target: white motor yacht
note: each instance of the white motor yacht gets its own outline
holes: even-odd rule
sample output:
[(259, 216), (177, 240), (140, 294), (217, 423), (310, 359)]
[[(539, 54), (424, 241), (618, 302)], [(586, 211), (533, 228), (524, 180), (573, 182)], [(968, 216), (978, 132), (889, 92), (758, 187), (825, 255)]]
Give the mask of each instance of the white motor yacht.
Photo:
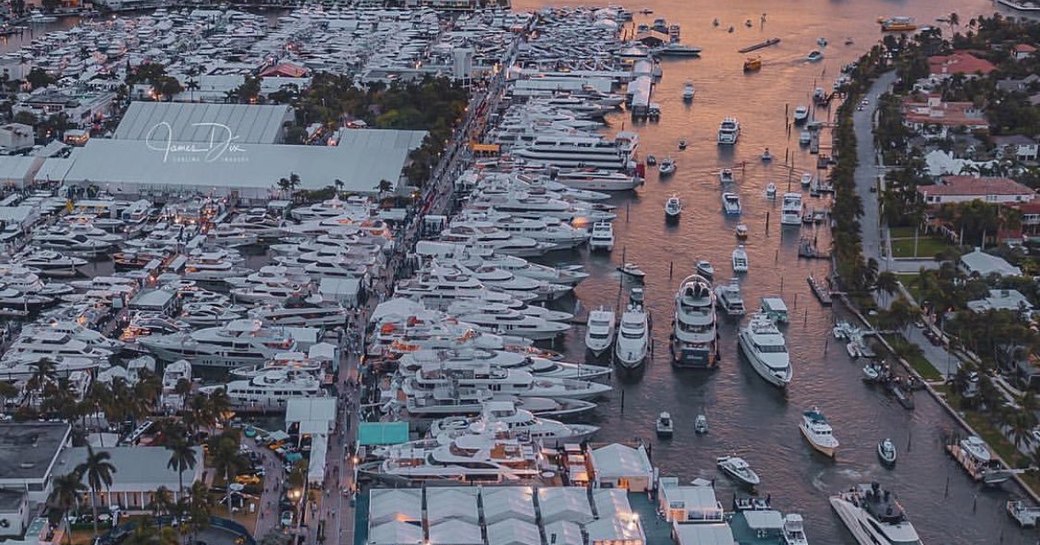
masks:
[(830, 504), (859, 545), (923, 545), (921, 540), (902, 507), (890, 491), (882, 489), (878, 483), (860, 484), (829, 498)]
[(822, 60), (824, 56), (822, 52), (818, 50), (813, 50), (807, 55), (806, 60), (810, 62), (816, 62)]
[(184, 266), (183, 275), (186, 280), (193, 280), (201, 282), (217, 282), (226, 280), (228, 278), (246, 276), (253, 271), (236, 265), (241, 261), (241, 257), (223, 250), (218, 250), (203, 252), (194, 252), (188, 256)]
[(790, 192), (784, 194), (781, 207), (781, 214), (780, 223), (783, 225), (801, 225), (802, 221), (802, 195), (799, 193)]
[(206, 236), (208, 245), (217, 248), (233, 248), (254, 245), (258, 243), (258, 236), (254, 233), (248, 232), (244, 229), (226, 224), (219, 224), (212, 230), (208, 232)]
[(583, 190), (606, 191), (631, 191), (643, 184), (643, 179), (638, 176), (620, 172), (595, 169), (588, 170), (587, 169), (561, 171), (555, 175), (555, 180), (566, 187)]
[(703, 277), (708, 280), (712, 280), (714, 276), (715, 271), (710, 261), (706, 260), (698, 260), (695, 265), (696, 272)]
[(716, 366), (718, 355), (717, 348), (716, 299), (711, 287), (710, 281), (702, 276), (694, 274), (684, 279), (681, 283), (675, 297), (675, 310), (670, 345), (673, 365), (680, 367), (692, 367), (708, 368)]
[(632, 369), (643, 365), (648, 354), (649, 346), (649, 326), (647, 313), (641, 304), (631, 302), (622, 314), (615, 344), (615, 359), (618, 364), (626, 368)]
[(737, 278), (732, 278), (730, 283), (718, 286), (715, 289), (717, 305), (725, 314), (732, 317), (743, 316), (746, 312), (746, 307), (742, 297), (741, 289)]
[(313, 300), (321, 297), (313, 297), (305, 299), (298, 297), (286, 299), (280, 306), (263, 306), (249, 310), (249, 316), (265, 323), (277, 326), (299, 326), (332, 329), (336, 327), (345, 327), (347, 323), (348, 310), (338, 304), (325, 306), (319, 304)]
[(793, 118), (795, 123), (800, 124), (804, 123), (808, 120), (809, 114), (809, 108), (803, 105), (799, 105), (794, 109)]
[(74, 235), (58, 233), (40, 233), (33, 236), (33, 244), (39, 248), (56, 250), (75, 255), (97, 256), (109, 252), (113, 247), (112, 243), (89, 238), (81, 234)]
[(890, 466), (895, 465), (897, 458), (897, 453), (895, 445), (888, 437), (878, 443), (877, 450), (878, 457), (883, 465)]
[(449, 417), (432, 422), (428, 433), (429, 437), (436, 438), (445, 433), (452, 438), (468, 434), (480, 434), (485, 432), (490, 425), (504, 424), (511, 438), (526, 443), (541, 444), (548, 447), (557, 447), (566, 444), (579, 444), (589, 439), (599, 430), (598, 426), (578, 424), (565, 424), (559, 421), (536, 416), (528, 410), (520, 409), (512, 401), (488, 401), (483, 404), (481, 415), (475, 418), (457, 417)]
[(739, 245), (732, 253), (731, 258), (733, 272), (738, 273), (746, 273), (749, 269), (749, 261), (747, 253), (743, 245)]
[(614, 244), (614, 236), (611, 222), (596, 222), (591, 231), (589, 239), (589, 250), (594, 251), (602, 250), (608, 252), (612, 251)]
[(506, 395), (522, 397), (540, 397), (558, 399), (572, 399), (585, 400), (608, 393), (612, 388), (608, 385), (581, 380), (546, 377), (535, 377), (530, 371), (497, 367), (485, 361), (458, 360), (454, 361), (425, 361), (414, 374), (403, 381), (401, 388), (406, 395), (415, 395), (452, 386), (463, 388), (488, 389), (496, 395)]
[(757, 313), (752, 315), (746, 327), (741, 328), (738, 338), (740, 347), (755, 371), (769, 383), (781, 388), (786, 388), (792, 379), (793, 373), (785, 338), (770, 318), (763, 314)]
[(838, 440), (834, 437), (832, 428), (823, 414), (818, 408), (814, 407), (810, 410), (804, 411), (799, 427), (802, 434), (809, 442), (813, 448), (825, 455), (830, 457), (834, 457), (839, 444)]
[(680, 199), (677, 195), (673, 195), (668, 198), (665, 204), (665, 213), (667, 218), (678, 218), (682, 211), (682, 203)]
[(717, 466), (734, 479), (743, 484), (751, 487), (755, 487), (760, 483), (760, 479), (758, 475), (743, 458), (735, 456), (723, 456), (717, 458)]
[(732, 145), (736, 144), (740, 133), (740, 125), (736, 118), (726, 117), (720, 124), (718, 132), (717, 141), (719, 145)]
[(249, 407), (272, 408), (284, 408), (290, 398), (299, 397), (321, 397), (323, 393), (319, 380), (314, 374), (285, 370), (271, 370), (247, 379), (231, 381), (225, 384), (201, 387), (199, 391), (207, 395), (221, 389), (226, 393), (233, 407), (240, 408)]
[(437, 309), (444, 309), (456, 301), (478, 301), (482, 303), (501, 303), (509, 306), (516, 300), (516, 295), (488, 289), (472, 275), (456, 267), (443, 265), (438, 262), (433, 262), (415, 277), (401, 282), (396, 291), (397, 295), (419, 301), (428, 308)]
[(594, 168), (616, 170), (624, 170), (630, 167), (631, 157), (639, 138), (634, 133), (622, 132), (612, 141), (598, 136), (545, 135), (537, 137), (532, 143), (512, 149), (512, 154), (517, 158), (531, 164), (571, 168)]
[(104, 362), (113, 354), (112, 350), (74, 338), (71, 334), (61, 331), (33, 330), (25, 331), (17, 338), (3, 355), (4, 360), (15, 360), (24, 362), (35, 361), (41, 358), (78, 358)]
[(964, 452), (965, 452), (978, 464), (989, 464), (993, 458), (986, 443), (980, 437), (972, 435), (960, 440), (958, 444)]
[(271, 371), (280, 371), (319, 376), (323, 372), (328, 359), (319, 357), (311, 357), (301, 352), (282, 352), (261, 364), (239, 367), (230, 370), (230, 374), (237, 377), (248, 378), (256, 377)]
[(475, 312), (458, 315), (459, 320), (473, 324), (483, 329), (497, 334), (518, 336), (537, 341), (554, 339), (570, 330), (570, 325), (552, 321), (521, 313), (503, 306), (499, 306), (493, 311), (486, 311), (489, 309), (481, 309)]
[(601, 306), (598, 310), (591, 310), (588, 317), (585, 339), (585, 343), (588, 350), (592, 352), (594, 356), (599, 356), (610, 348), (614, 341), (615, 329), (615, 313)]
[(449, 304), (446, 310), (448, 315), (457, 316), (469, 314), (495, 314), (510, 311), (518, 312), (525, 315), (555, 322), (567, 322), (573, 319), (574, 315), (567, 312), (549, 309), (538, 305), (532, 305), (517, 301), (516, 304), (508, 304), (485, 302), (474, 300), (460, 300)]
[(386, 459), (379, 463), (378, 473), (415, 481), (452, 479), (464, 482), (474, 481), (485, 482), (508, 481), (533, 478), (541, 473), (534, 445), (509, 438), (508, 427), (503, 423), (491, 424), (482, 434), (466, 434), (452, 438), (445, 434), (438, 437), (391, 446), (378, 452)]
[(737, 193), (729, 192), (724, 192), (722, 196), (723, 209), (726, 215), (740, 215), (742, 212), (742, 208), (739, 196)]
[(121, 341), (110, 338), (95, 330), (85, 327), (74, 321), (56, 320), (58, 321), (41, 321), (25, 326), (22, 331), (22, 336), (29, 338), (40, 338), (39, 334), (52, 335), (67, 335), (75, 340), (83, 342), (89, 347), (94, 347), (113, 352), (121, 350), (126, 345)]
[(39, 250), (16, 258), (17, 262), (27, 267), (39, 270), (40, 276), (63, 277), (73, 277), (79, 274), (78, 268), (89, 263), (84, 259), (76, 257), (66, 256), (56, 251), (50, 250)]
[(661, 412), (657, 419), (655, 427), (656, 427), (656, 432), (659, 437), (671, 437), (674, 432), (674, 422), (669, 412)]
[(793, 512), (783, 516), (782, 523), (783, 521), (782, 536), (784, 540), (784, 545), (810, 545), (805, 532), (803, 517), (799, 514)]
[(139, 344), (153, 353), (161, 360), (170, 361), (185, 359), (197, 366), (209, 366), (223, 368), (232, 368), (261, 363), (281, 352), (292, 351), (297, 345), (291, 333), (280, 328), (264, 328), (258, 320), (233, 320), (219, 327), (204, 328), (188, 333), (178, 333), (163, 335), (150, 335), (138, 339)]
[(491, 212), (485, 212), (467, 217), (464, 212), (463, 217), (469, 219), (486, 220), (496, 227), (508, 233), (523, 237), (527, 237), (537, 241), (555, 245), (554, 249), (561, 250), (570, 249), (585, 243), (587, 239), (587, 234), (585, 230), (574, 227), (557, 219), (551, 218), (538, 219), (518, 217), (506, 214)]
[(529, 237), (517, 236), (500, 229), (489, 222), (473, 221), (456, 221), (447, 229), (440, 233), (440, 240), (445, 242), (492, 249), (496, 253), (524, 257), (541, 256), (556, 248), (555, 243), (541, 242)]

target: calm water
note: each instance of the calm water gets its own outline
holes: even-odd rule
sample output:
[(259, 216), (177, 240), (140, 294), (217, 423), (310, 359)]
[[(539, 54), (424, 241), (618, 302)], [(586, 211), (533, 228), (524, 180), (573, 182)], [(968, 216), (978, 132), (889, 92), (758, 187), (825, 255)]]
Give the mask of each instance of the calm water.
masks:
[[(624, 258), (647, 270), (646, 294), (654, 319), (655, 358), (641, 375), (614, 379), (619, 390), (598, 408), (592, 420), (603, 427), (597, 440), (628, 440), (638, 436), (653, 443), (653, 459), (665, 475), (678, 475), (682, 481), (717, 476), (714, 457), (737, 452), (757, 469), (777, 508), (805, 514), (812, 544), (855, 543), (828, 506), (827, 496), (854, 483), (876, 480), (896, 490), (926, 544), (1035, 543), (1036, 533), (1018, 530), (1002, 511), (1008, 492), (981, 490), (942, 452), (941, 434), (954, 423), (924, 392), (917, 395), (917, 410), (909, 412), (861, 380), (861, 364), (852, 363), (841, 345), (828, 341), (830, 324), (841, 317), (816, 303), (805, 281), (809, 273), (825, 274), (826, 263), (796, 259), (799, 229), (778, 225), (779, 203), (766, 200), (763, 187), (772, 179), (783, 193), (789, 176), (783, 157), (791, 153), (796, 191), (801, 173), (815, 163), (797, 143), (798, 132), (787, 133), (785, 108), (807, 103), (815, 85), (829, 89), (841, 66), (857, 58), (882, 36), (874, 20), (881, 15), (911, 15), (923, 24), (956, 10), (963, 21), (992, 9), (986, 1), (921, 2), (800, 0), (796, 3), (766, 0), (716, 3), (697, 0), (649, 0), (625, 5), (633, 11), (651, 7), (653, 16), (636, 16), (636, 23), (663, 17), (682, 26), (683, 41), (703, 47), (702, 59), (666, 61), (652, 100), (663, 105), (661, 122), (635, 125), (625, 113), (613, 116), (608, 133), (624, 128), (639, 131), (641, 155), (672, 156), (679, 162), (676, 174), (662, 182), (650, 168), (646, 185), (633, 196), (615, 198), (620, 214), (614, 225), (618, 243), (610, 257), (572, 254), (558, 259), (584, 262), (593, 276), (576, 290), (583, 309), (615, 303), (621, 281), (614, 269)], [(786, 332), (796, 376), (786, 396), (768, 385), (737, 355), (735, 323), (725, 321), (722, 330), (723, 363), (717, 372), (676, 371), (670, 366), (667, 346), (675, 289), (699, 258), (709, 259), (716, 268), (716, 282), (730, 278), (730, 254), (736, 244), (732, 229), (741, 221), (750, 227), (750, 272), (742, 280), (745, 302), (756, 307), (761, 296), (782, 294), (793, 314)], [(796, 429), (802, 410), (816, 404), (828, 415), (842, 444), (836, 462), (814, 454)], [(723, 216), (717, 171), (725, 166), (735, 168), (745, 214), (738, 220)], [(780, 45), (758, 51), (765, 64), (759, 73), (744, 75), (739, 49), (775, 35), (783, 40)], [(739, 144), (729, 151), (713, 144), (718, 124), (725, 116), (738, 116), (743, 128)], [(881, 469), (875, 453), (876, 442), (887, 436), (894, 438), (901, 455), (895, 470)], [(653, 425), (658, 412), (667, 410), (677, 418), (677, 432), (672, 440), (657, 440)], [(681, 195), (686, 205), (678, 225), (666, 225), (662, 205), (672, 192)], [(584, 329), (577, 327), (565, 342), (571, 359), (581, 359)], [(706, 413), (712, 431), (698, 438), (691, 430), (695, 414)], [(692, 80), (697, 90), (693, 104), (683, 104), (680, 94), (685, 80)], [(726, 478), (719, 478), (720, 498), (727, 505), (734, 492)], [(804, 62), (807, 52), (820, 48), (826, 55), (821, 63)], [(530, 0), (514, 0), (517, 9), (536, 9), (548, 4)], [(768, 146), (777, 159), (765, 166), (757, 157)], [(826, 202), (804, 196), (809, 206), (826, 207)], [(677, 141), (688, 139), (689, 149), (677, 151)], [(821, 49), (816, 42), (822, 35), (831, 44)]]

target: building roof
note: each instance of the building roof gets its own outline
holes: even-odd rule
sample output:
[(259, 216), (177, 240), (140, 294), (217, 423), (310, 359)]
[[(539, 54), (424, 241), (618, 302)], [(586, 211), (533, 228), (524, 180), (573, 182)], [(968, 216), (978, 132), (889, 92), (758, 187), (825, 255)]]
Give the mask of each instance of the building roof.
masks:
[[(99, 448), (94, 451), (104, 451), (110, 454), (110, 462), (117, 470), (112, 476), (113, 482), (110, 488), (111, 492), (150, 492), (162, 486), (175, 491), (180, 483), (178, 472), (168, 467), (170, 452), (164, 447), (119, 446)], [(87, 459), (87, 447), (75, 447), (64, 450), (55, 469), (55, 474), (68, 474)], [(194, 470), (186, 470), (184, 476), (184, 483), (189, 486), (195, 479), (195, 475), (201, 475), (203, 464), (198, 462)], [(194, 447), (196, 458), (199, 462), (203, 460), (202, 447)]]
[(944, 176), (941, 184), (918, 186), (918, 192), (926, 195), (939, 196), (977, 196), (982, 197), (990, 195), (999, 195), (1004, 196), (1023, 195), (1034, 196), (1035, 192), (1026, 186), (1008, 178), (996, 177), (978, 177), (959, 175)]
[(213, 139), (234, 138), (237, 144), (273, 144), (277, 142), (285, 121), (293, 119), (291, 109), (288, 105), (221, 104), (207, 103), (153, 102), (133, 101), (130, 105), (115, 131), (113, 138), (124, 140), (140, 140), (208, 143)]
[(921, 102), (911, 99), (905, 100), (903, 104), (903, 113), (905, 121), (909, 123), (938, 125), (958, 127), (962, 126), (969, 127), (988, 127), (988, 121), (983, 112), (977, 109), (972, 102), (946, 102), (932, 98), (926, 102)]
[(23, 422), (25, 423), (0, 423), (0, 482), (9, 481), (41, 480), (45, 478), (62, 448), (68, 439), (71, 428), (67, 423)]
[(335, 421), (337, 413), (335, 397), (310, 398), (306, 397), (292, 397), (287, 400), (285, 421), (287, 426), (293, 423), (300, 423), (301, 427), (309, 423), (318, 423), (320, 429), (327, 431), (331, 423)]
[(586, 488), (576, 487), (556, 487), (552, 488), (542, 488), (538, 490), (538, 505), (543, 524), (559, 520), (566, 520), (584, 524), (594, 519), (587, 497)]
[(537, 520), (533, 500), (533, 489), (529, 487), (512, 486), (510, 487), (486, 488), (482, 491), (484, 516), (486, 523), (492, 523), (508, 519), (522, 520), (533, 523)]
[(1004, 146), (1008, 145), (1033, 146), (1037, 146), (1037, 141), (1024, 135), (1016, 134), (1018, 135), (996, 136), (992, 137), (992, 139), (996, 144)]
[(18, 512), (26, 498), (25, 492), (22, 490), (14, 490), (0, 489), (0, 513), (7, 513)]
[(0, 206), (0, 220), (10, 223), (22, 223), (35, 214), (35, 208), (28, 206)]
[(429, 536), (428, 542), (432, 545), (484, 545), (480, 527), (475, 524), (459, 520), (452, 519), (437, 523), (432, 523), (428, 530)]
[(558, 545), (584, 545), (585, 541), (583, 536), (581, 527), (575, 522), (564, 520), (544, 524), (544, 531), (547, 543)]
[(427, 518), (430, 524), (439, 524), (444, 521), (455, 519), (472, 524), (479, 524), (479, 517), (477, 495), (477, 490), (473, 488), (454, 487), (441, 489), (435, 488), (428, 488), (426, 492)]
[(361, 422), (358, 427), (357, 438), (359, 446), (392, 445), (407, 442), (409, 437), (409, 427), (407, 422)]
[(677, 485), (677, 481), (670, 481), (668, 485), (661, 486), (660, 492), (668, 504), (676, 506), (690, 513), (713, 514), (720, 511), (717, 497), (713, 486), (691, 486)]
[(994, 65), (988, 61), (981, 59), (970, 53), (958, 51), (946, 56), (933, 56), (928, 58), (928, 62), (931, 74), (935, 75), (958, 74), (971, 74), (980, 73), (984, 75), (988, 74), (996, 69)]
[(282, 62), (266, 68), (261, 71), (259, 75), (261, 78), (272, 77), (283, 77), (300, 78), (306, 76), (309, 72), (307, 68), (293, 63), (286, 62)]
[(506, 519), (488, 525), (487, 528), (488, 545), (541, 545), (541, 539), (538, 527), (533, 523), (526, 521), (514, 519)]
[(9, 182), (18, 182), (31, 180), (36, 169), (42, 165), (44, 160), (38, 157), (17, 155), (13, 156), (0, 155), (0, 183)]
[(626, 490), (618, 488), (601, 488), (599, 489), (594, 489), (592, 493), (593, 503), (596, 509), (596, 514), (598, 518), (602, 518), (622, 516), (628, 516), (631, 512), (631, 508), (627, 496)]
[(1037, 48), (1029, 44), (1016, 44), (1013, 48), (1014, 51), (1018, 53), (1031, 53), (1036, 52)]
[(995, 273), (1001, 276), (1021, 276), (1022, 272), (1020, 268), (1013, 266), (1005, 260), (997, 256), (985, 253), (981, 249), (977, 248), (972, 252), (962, 255), (960, 259), (961, 265), (966, 269), (969, 274), (977, 274), (984, 277), (989, 275)]
[(591, 456), (592, 463), (597, 479), (608, 478), (630, 477), (634, 476), (643, 477), (648, 477), (652, 475), (653, 469), (644, 447), (633, 448), (619, 443), (615, 443), (593, 450)]
[(174, 142), (168, 147), (136, 140), (92, 139), (82, 148), (75, 148), (71, 154), (72, 164), (67, 173), (60, 179), (66, 183), (108, 185), (113, 193), (134, 191), (141, 186), (209, 191), (219, 187), (234, 189), (275, 189), (280, 179), (295, 173), (302, 179), (300, 189), (319, 189), (332, 186), (337, 178), (344, 183), (343, 190), (355, 193), (377, 193), (380, 181), (385, 179), (396, 185), (410, 152), (421, 145), (426, 131), (357, 129), (344, 131), (338, 146), (317, 146), (257, 144), (211, 148), (187, 142)]
[(712, 523), (708, 524), (673, 524), (673, 529), (678, 545), (735, 545), (736, 543), (729, 525), (725, 523)]
[(370, 496), (369, 517), (370, 523), (373, 527), (392, 520), (403, 521), (422, 521), (422, 506), (421, 489), (374, 489)]
[(1025, 296), (1017, 290), (1011, 289), (991, 289), (987, 298), (967, 302), (967, 307), (975, 312), (981, 313), (991, 310), (1000, 310), (1027, 311), (1032, 310), (1033, 306)]
[(398, 520), (394, 520), (374, 527), (370, 529), (368, 537), (368, 543), (374, 545), (411, 545), (422, 543), (423, 539), (423, 535), (422, 528), (416, 524)]
[(585, 527), (590, 543), (645, 543), (646, 539), (638, 522), (638, 517), (631, 516), (600, 518), (589, 523)]

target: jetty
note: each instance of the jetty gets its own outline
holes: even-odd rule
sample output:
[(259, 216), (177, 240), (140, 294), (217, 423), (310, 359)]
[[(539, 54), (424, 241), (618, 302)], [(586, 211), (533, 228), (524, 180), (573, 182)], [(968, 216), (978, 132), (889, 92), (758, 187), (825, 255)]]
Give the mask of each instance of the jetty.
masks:
[(775, 45), (781, 42), (781, 39), (777, 37), (774, 37), (769, 39), (746, 47), (737, 51), (742, 54), (747, 53), (768, 47)]
[(812, 275), (808, 275), (807, 281), (813, 293), (823, 306), (831, 306), (832, 300), (830, 289), (819, 282)]

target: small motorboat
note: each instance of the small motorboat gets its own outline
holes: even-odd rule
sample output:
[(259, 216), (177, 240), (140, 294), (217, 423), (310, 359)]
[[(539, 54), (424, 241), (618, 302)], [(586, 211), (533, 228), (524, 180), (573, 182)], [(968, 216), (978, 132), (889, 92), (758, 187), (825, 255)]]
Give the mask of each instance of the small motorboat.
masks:
[(813, 50), (806, 57), (807, 61), (811, 62), (815, 62), (819, 61), (823, 59), (823, 53), (818, 50)]
[(803, 173), (800, 180), (802, 187), (807, 188), (811, 185), (813, 177), (812, 173)]
[(733, 192), (723, 192), (722, 197), (723, 210), (726, 215), (740, 215), (742, 212), (742, 208), (738, 194)]
[(751, 72), (760, 70), (762, 67), (762, 60), (761, 56), (753, 56), (745, 59), (743, 66), (743, 72)]
[(751, 19), (747, 19), (745, 22), (745, 26), (749, 28), (753, 27), (753, 23)]
[(877, 382), (881, 380), (884, 372), (884, 367), (879, 363), (872, 361), (864, 366), (862, 370), (864, 376), (863, 380), (867, 382)]
[(646, 15), (653, 14), (654, 12), (653, 10), (648, 8), (645, 8), (640, 11), (641, 14)]
[(665, 158), (658, 164), (658, 168), (660, 175), (665, 176), (673, 174), (677, 170), (677, 165), (675, 161), (671, 158)]
[(665, 213), (668, 218), (678, 218), (682, 210), (682, 204), (681, 200), (676, 194), (667, 199), (665, 206)]
[(714, 270), (712, 265), (709, 261), (705, 260), (700, 260), (695, 263), (695, 268), (698, 274), (709, 280), (713, 279), (714, 274)]
[(845, 45), (853, 45), (854, 43), (854, 41), (852, 37), (846, 37), (845, 41)]
[(684, 101), (688, 102), (692, 101), (695, 95), (695, 88), (692, 82), (688, 81), (684, 83), (684, 88), (682, 93), (682, 97)]
[(702, 414), (697, 414), (694, 425), (694, 429), (697, 434), (704, 434), (708, 433), (708, 425), (706, 417)]
[(799, 144), (802, 145), (806, 145), (806, 146), (810, 144), (812, 140), (812, 134), (809, 130), (804, 130), (800, 132), (799, 139)]
[(680, 150), (684, 150), (687, 148), (688, 144), (686, 140), (685, 139), (681, 139), (678, 143), (678, 149)]
[(731, 27), (728, 27), (727, 32), (732, 33), (736, 30), (735, 29), (733, 26), (729, 26)]
[(793, 117), (795, 124), (802, 124), (808, 121), (809, 114), (809, 110), (807, 106), (802, 105), (798, 105), (794, 110)]
[(733, 250), (731, 257), (733, 271), (737, 273), (747, 273), (749, 269), (749, 261), (747, 253), (742, 244)]
[(767, 147), (762, 154), (760, 159), (764, 162), (768, 162), (772, 161), (773, 157), (769, 149)]
[(715, 18), (712, 23), (713, 28), (714, 27), (718, 27), (720, 24), (720, 22), (718, 18)]
[(891, 467), (896, 463), (897, 453), (894, 443), (888, 437), (878, 443), (877, 450), (878, 457), (883, 465)]
[(735, 235), (737, 239), (743, 241), (748, 239), (749, 233), (749, 227), (745, 224), (738, 224), (735, 229)]
[(674, 430), (674, 423), (669, 412), (661, 412), (656, 423), (656, 432), (659, 437), (672, 437)]
[(735, 183), (735, 175), (731, 169), (722, 169), (719, 174), (720, 183), (724, 184), (731, 183)]
[(645, 277), (645, 272), (640, 269), (636, 264), (632, 263), (625, 263), (616, 269), (623, 274), (637, 279), (641, 279)]
[(776, 198), (777, 192), (777, 187), (774, 182), (769, 182), (766, 187), (765, 192), (767, 198), (772, 199)]
[(647, 155), (646, 159), (645, 160), (645, 164), (649, 166), (654, 166), (657, 164), (657, 160), (655, 156), (653, 155)]
[(829, 44), (828, 43), (827, 39), (824, 37), (819, 37), (817, 40), (817, 44), (821, 47), (825, 47)]
[(760, 479), (756, 472), (752, 469), (746, 461), (739, 457), (733, 456), (722, 456), (717, 459), (717, 466), (730, 476), (742, 484), (752, 487), (756, 486), (760, 483)]

